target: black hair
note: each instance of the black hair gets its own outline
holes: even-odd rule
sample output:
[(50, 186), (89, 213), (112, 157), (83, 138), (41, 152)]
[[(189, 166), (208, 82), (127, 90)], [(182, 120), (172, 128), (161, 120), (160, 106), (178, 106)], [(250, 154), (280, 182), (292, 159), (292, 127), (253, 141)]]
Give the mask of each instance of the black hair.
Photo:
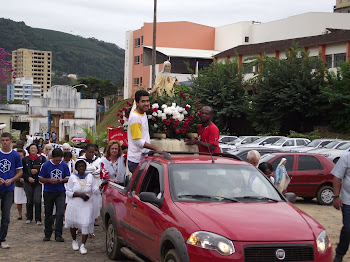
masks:
[(267, 162), (263, 162), (259, 164), (258, 168), (259, 168), (264, 174), (267, 169), (268, 169), (272, 171), (273, 171), (273, 168), (271, 164)]
[(67, 157), (72, 158), (72, 153), (70, 152), (64, 152), (63, 155), (64, 159), (65, 158)]
[(58, 157), (63, 157), (63, 152), (60, 148), (56, 148), (52, 150), (52, 156), (53, 158)]
[(77, 166), (79, 163), (83, 163), (85, 165), (85, 169), (87, 166), (86, 161), (82, 159), (78, 159), (76, 163), (75, 162), (75, 166), (74, 166), (77, 171)]
[(33, 143), (29, 145), (26, 150), (29, 152), (29, 150), (31, 146), (35, 146), (37, 149), (39, 153), (39, 148), (37, 144), (35, 143)]
[(121, 150), (124, 150), (129, 148), (125, 145), (121, 145)]
[(214, 114), (214, 111), (212, 107), (210, 106), (203, 106), (201, 110), (205, 108), (210, 110), (210, 113), (213, 114)]
[(141, 97), (144, 96), (149, 96), (149, 93), (145, 90), (138, 90), (135, 94), (135, 101), (138, 103), (139, 102)]
[(12, 139), (12, 135), (10, 134), (11, 133), (5, 132), (1, 134), (1, 137), (9, 137), (11, 141)]
[(95, 151), (95, 145), (91, 143), (88, 143), (85, 147), (85, 151), (86, 151), (91, 147), (93, 147)]

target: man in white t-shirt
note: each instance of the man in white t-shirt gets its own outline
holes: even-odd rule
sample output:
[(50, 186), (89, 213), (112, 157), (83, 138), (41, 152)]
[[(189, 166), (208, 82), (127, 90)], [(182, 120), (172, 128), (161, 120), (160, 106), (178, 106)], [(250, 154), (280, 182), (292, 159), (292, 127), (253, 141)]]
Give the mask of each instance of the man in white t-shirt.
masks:
[(136, 108), (130, 112), (128, 123), (128, 128), (127, 132), (128, 140), (128, 155), (127, 153), (128, 167), (129, 171), (132, 173), (134, 172), (139, 162), (141, 161), (143, 153), (147, 153), (149, 150), (160, 151), (164, 151), (162, 149), (150, 144), (150, 138), (148, 125), (148, 121), (146, 113), (150, 106), (149, 99), (149, 93), (144, 90), (138, 90), (135, 95)]

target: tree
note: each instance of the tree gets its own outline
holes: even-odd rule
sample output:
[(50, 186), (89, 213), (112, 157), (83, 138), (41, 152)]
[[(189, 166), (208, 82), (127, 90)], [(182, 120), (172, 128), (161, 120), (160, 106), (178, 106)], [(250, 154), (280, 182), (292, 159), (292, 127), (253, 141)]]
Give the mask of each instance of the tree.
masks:
[(103, 104), (104, 103), (104, 99), (103, 98), (107, 96), (117, 94), (118, 89), (116, 85), (110, 80), (105, 80), (94, 77), (88, 76), (90, 77), (78, 78), (76, 83), (73, 85), (84, 84), (88, 87), (86, 88), (81, 85), (82, 86), (77, 86), (77, 90), (82, 93), (82, 98), (87, 98), (91, 99), (93, 98), (97, 99), (97, 103), (99, 104)]
[(12, 64), (11, 60), (7, 60), (11, 57), (11, 54), (6, 52), (3, 48), (0, 48), (0, 100), (3, 101), (7, 100), (6, 96), (7, 88), (7, 84), (10, 84), (11, 77), (15, 75), (12, 68)]
[(286, 59), (279, 60), (274, 57), (269, 57), (264, 54), (262, 57), (255, 57), (253, 64), (258, 65), (259, 71), (252, 80), (252, 82), (256, 89), (256, 94), (253, 96), (252, 107), (250, 118), (256, 131), (263, 133), (276, 133), (287, 134), (291, 129), (300, 132), (313, 130), (314, 125), (318, 123), (318, 118), (321, 114), (321, 108), (324, 101), (321, 91), (321, 87), (324, 83), (325, 67), (323, 61), (318, 57), (309, 57), (307, 52), (293, 44), (290, 50), (286, 52)]
[(350, 132), (350, 69), (350, 61), (341, 64), (336, 73), (332, 72), (328, 72), (327, 78), (328, 82), (326, 86), (321, 90), (326, 97), (326, 99), (329, 103), (324, 107), (324, 111), (327, 112), (327, 119), (332, 127), (338, 131), (345, 132)]
[(213, 120), (221, 132), (236, 133), (240, 133), (247, 132), (243, 129), (246, 127), (246, 114), (248, 107), (248, 103), (246, 93), (246, 89), (244, 84), (242, 71), (238, 66), (238, 62), (236, 58), (231, 61), (227, 60), (223, 63), (214, 61), (210, 66), (199, 71), (197, 78), (192, 77), (191, 87), (195, 96), (199, 98), (202, 105), (208, 105), (212, 107), (215, 115)]

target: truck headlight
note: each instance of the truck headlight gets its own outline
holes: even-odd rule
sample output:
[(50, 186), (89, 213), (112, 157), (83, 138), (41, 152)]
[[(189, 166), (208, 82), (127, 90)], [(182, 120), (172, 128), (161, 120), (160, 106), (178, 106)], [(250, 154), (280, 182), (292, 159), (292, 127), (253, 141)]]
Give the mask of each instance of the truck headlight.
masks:
[(330, 238), (329, 237), (325, 230), (323, 230), (319, 235), (316, 240), (317, 248), (318, 252), (321, 252), (319, 253), (324, 254), (331, 246)]
[(190, 236), (187, 241), (188, 244), (199, 247), (211, 250), (215, 250), (220, 254), (226, 256), (228, 256), (236, 252), (233, 243), (228, 239), (220, 235), (204, 231), (197, 231)]

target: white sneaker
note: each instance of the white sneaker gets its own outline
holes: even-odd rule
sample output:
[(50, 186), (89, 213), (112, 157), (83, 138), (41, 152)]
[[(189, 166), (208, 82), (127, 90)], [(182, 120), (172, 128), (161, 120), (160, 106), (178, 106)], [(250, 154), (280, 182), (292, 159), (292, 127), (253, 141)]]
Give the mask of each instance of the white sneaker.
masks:
[(1, 243), (0, 244), (2, 249), (9, 249), (10, 247), (10, 245), (3, 242)]
[(79, 250), (79, 246), (78, 241), (74, 240), (72, 242), (72, 247), (74, 251), (75, 251)]
[(81, 254), (86, 254), (87, 253), (87, 249), (86, 249), (84, 244), (81, 244), (80, 249), (79, 250)]

